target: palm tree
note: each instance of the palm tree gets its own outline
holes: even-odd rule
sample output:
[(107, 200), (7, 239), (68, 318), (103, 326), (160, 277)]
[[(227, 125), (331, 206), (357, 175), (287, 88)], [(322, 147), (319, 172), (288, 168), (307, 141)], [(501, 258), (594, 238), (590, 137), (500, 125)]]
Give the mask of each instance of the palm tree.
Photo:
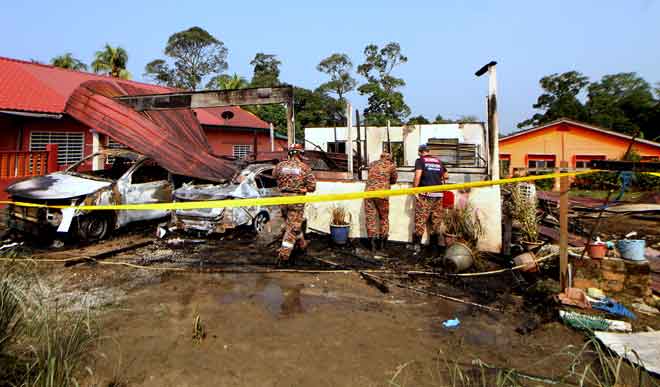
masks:
[(206, 88), (208, 89), (227, 90), (240, 89), (245, 88), (250, 84), (247, 80), (236, 73), (232, 75), (223, 74), (213, 78), (207, 83)]
[(51, 64), (56, 67), (73, 70), (80, 71), (87, 71), (88, 66), (80, 60), (74, 57), (72, 53), (69, 52), (62, 55), (57, 56), (51, 59)]
[(119, 46), (113, 47), (109, 44), (105, 43), (104, 49), (96, 52), (94, 61), (92, 63), (93, 72), (105, 74), (118, 78), (128, 79), (132, 76), (126, 69), (128, 58), (126, 50)]

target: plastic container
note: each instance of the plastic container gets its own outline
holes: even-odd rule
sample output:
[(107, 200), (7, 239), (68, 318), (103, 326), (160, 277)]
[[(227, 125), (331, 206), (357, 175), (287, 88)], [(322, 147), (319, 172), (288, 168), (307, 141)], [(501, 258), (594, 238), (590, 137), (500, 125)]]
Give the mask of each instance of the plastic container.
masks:
[(592, 243), (594, 244), (589, 244), (587, 247), (587, 251), (590, 258), (595, 259), (602, 259), (606, 256), (607, 250), (607, 245), (604, 243)]
[(445, 191), (443, 195), (442, 204), (443, 208), (453, 208), (454, 206), (455, 197), (453, 192), (451, 191)]
[(635, 261), (644, 261), (645, 259), (644, 253), (645, 249), (645, 240), (624, 239), (617, 241), (617, 247), (622, 257), (622, 258)]
[(343, 245), (347, 243), (350, 230), (350, 225), (334, 225), (330, 224), (330, 232), (332, 240), (335, 244), (339, 245)]
[(471, 249), (465, 244), (459, 242), (455, 242), (446, 249), (444, 262), (445, 270), (450, 273), (457, 273), (466, 270), (472, 266), (474, 259)]
[(517, 256), (513, 259), (515, 266), (526, 265), (520, 269), (525, 272), (539, 272), (538, 264), (536, 262), (536, 256), (531, 252), (526, 252)]

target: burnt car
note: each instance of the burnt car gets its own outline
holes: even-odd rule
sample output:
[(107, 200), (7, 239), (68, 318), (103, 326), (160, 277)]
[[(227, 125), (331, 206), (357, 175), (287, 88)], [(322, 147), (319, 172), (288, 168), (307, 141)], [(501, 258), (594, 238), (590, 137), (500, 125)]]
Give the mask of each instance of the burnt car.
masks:
[[(168, 216), (170, 211), (151, 210), (143, 211), (120, 210), (116, 211), (86, 211), (75, 209), (75, 206), (88, 205), (141, 204), (145, 203), (170, 202), (172, 198), (173, 187), (171, 174), (148, 157), (126, 150), (108, 149), (88, 156), (63, 171), (21, 181), (9, 186), (7, 190), (13, 201), (39, 204), (73, 206), (64, 210), (48, 208), (28, 207), (8, 205), (8, 228), (33, 234), (54, 236), (56, 232), (66, 232), (71, 236), (86, 241), (103, 239), (112, 231), (137, 221), (156, 219)], [(78, 172), (89, 165), (87, 161), (100, 156), (108, 168), (101, 170)]]
[[(280, 195), (276, 181), (273, 176), (274, 164), (251, 164), (241, 171), (227, 184), (184, 184), (173, 192), (174, 200), (179, 202), (232, 199), (256, 198)], [(241, 226), (251, 227), (255, 233), (261, 233), (272, 216), (273, 207), (251, 206), (249, 207), (223, 208), (176, 210), (172, 212), (172, 224), (175, 229), (206, 234), (223, 233), (228, 230)]]

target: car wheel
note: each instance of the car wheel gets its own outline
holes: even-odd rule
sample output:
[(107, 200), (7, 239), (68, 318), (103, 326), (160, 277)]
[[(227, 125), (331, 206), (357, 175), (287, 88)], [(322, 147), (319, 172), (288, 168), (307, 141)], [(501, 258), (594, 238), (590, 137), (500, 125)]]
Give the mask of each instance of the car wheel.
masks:
[(78, 217), (78, 223), (77, 232), (80, 240), (87, 241), (94, 241), (103, 239), (108, 236), (111, 230), (111, 219), (108, 215), (94, 214), (91, 214)]
[(269, 220), (269, 215), (265, 212), (259, 212), (253, 221), (253, 231), (258, 234), (262, 233), (265, 229), (265, 227)]

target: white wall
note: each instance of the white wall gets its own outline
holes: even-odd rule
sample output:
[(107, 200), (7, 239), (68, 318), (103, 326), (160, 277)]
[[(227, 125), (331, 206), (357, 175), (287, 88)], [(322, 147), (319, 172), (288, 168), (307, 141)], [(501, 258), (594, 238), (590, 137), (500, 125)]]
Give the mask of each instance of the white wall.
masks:
[[(476, 208), (485, 232), (478, 245), (480, 251), (499, 253), (501, 249), (501, 213), (492, 211), (494, 201), (499, 208), (500, 196), (499, 186), (472, 189), (464, 192), (455, 192), (456, 201), (467, 200)], [(328, 233), (332, 208), (336, 206), (343, 206), (351, 215), (351, 223), (350, 238), (366, 238), (366, 231), (364, 217), (364, 206), (362, 200), (352, 200), (348, 201), (313, 203), (306, 204), (305, 215), (308, 221), (308, 227)], [(390, 241), (411, 242), (414, 225), (414, 196), (395, 196), (390, 198)], [(364, 190), (364, 182), (340, 182), (318, 181), (316, 192), (310, 195), (334, 193), (358, 192)], [(410, 183), (395, 184), (391, 189), (410, 188)]]
[[(417, 150), (419, 145), (427, 142), (429, 138), (456, 138), (460, 142), (480, 145), (480, 155), (487, 160), (486, 133), (483, 123), (467, 123), (465, 124), (441, 124), (398, 126), (390, 127), (390, 141), (404, 143), (404, 156), (407, 166), (413, 166), (418, 156)], [(500, 192), (499, 186), (475, 188), (461, 194), (478, 210), (485, 232), (478, 246), (481, 251), (501, 252), (501, 225)], [(331, 209), (335, 205), (342, 205), (353, 215), (351, 233), (351, 238), (366, 237), (366, 230), (364, 224), (364, 210), (362, 200), (331, 203), (311, 203), (306, 205), (306, 214), (309, 226), (328, 233)], [(390, 197), (390, 238), (395, 241), (410, 242), (412, 237), (414, 200), (412, 196)], [(383, 149), (383, 143), (387, 141), (387, 127), (368, 127), (367, 151), (369, 162), (378, 159)], [(355, 192), (364, 190), (364, 182), (340, 182), (318, 181), (316, 194), (327, 193)], [(305, 138), (327, 151), (327, 142), (334, 142), (334, 128), (305, 128)], [(478, 174), (464, 173), (459, 170), (450, 171), (449, 183), (460, 183), (484, 180), (487, 176)], [(412, 179), (412, 168), (399, 168), (399, 183), (391, 189), (410, 187), (409, 183)], [(346, 127), (336, 127), (337, 141), (346, 141)], [(316, 149), (312, 144), (305, 142), (306, 149)], [(361, 139), (365, 139), (365, 128), (361, 128)], [(356, 128), (353, 132), (353, 141), (358, 137)], [(455, 193), (458, 199), (460, 193)]]

